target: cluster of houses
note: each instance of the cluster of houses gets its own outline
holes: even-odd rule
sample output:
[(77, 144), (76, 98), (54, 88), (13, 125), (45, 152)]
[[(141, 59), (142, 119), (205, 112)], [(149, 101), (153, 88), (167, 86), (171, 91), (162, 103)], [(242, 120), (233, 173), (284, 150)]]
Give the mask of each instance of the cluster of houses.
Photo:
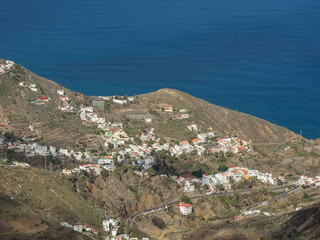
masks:
[[(104, 236), (103, 239), (106, 240), (138, 240), (138, 238), (130, 238), (129, 235), (125, 234), (118, 234), (119, 222), (115, 219), (105, 217), (102, 223), (103, 226), (103, 230), (108, 233), (108, 236)], [(72, 225), (67, 222), (60, 222), (61, 226), (72, 229), (77, 232), (89, 236), (92, 234), (97, 235), (99, 234), (99, 232), (93, 228), (89, 226), (81, 224)], [(142, 240), (149, 240), (149, 238), (142, 238)]]
[(109, 123), (105, 125), (105, 126), (102, 130), (104, 131), (105, 145), (107, 147), (111, 144), (116, 148), (119, 146), (124, 145), (126, 141), (130, 140), (129, 139), (128, 135), (125, 132), (122, 127), (124, 126), (120, 123), (115, 122), (111, 123), (109, 121)]
[(82, 152), (60, 148), (59, 150), (56, 148), (52, 146), (47, 146), (34, 142), (37, 138), (33, 137), (22, 136), (21, 138), (24, 142), (17, 140), (19, 141), (11, 142), (5, 142), (3, 136), (0, 136), (0, 146), (4, 146), (4, 145), (9, 149), (15, 150), (17, 152), (23, 152), (28, 157), (37, 156), (41, 156), (45, 157), (50, 155), (54, 157), (63, 157), (74, 158), (79, 161), (88, 161), (90, 162), (96, 159), (92, 156), (90, 156), (88, 152)]
[(116, 237), (118, 233), (119, 223), (116, 219), (109, 218), (105, 217), (105, 219), (103, 221), (103, 228), (105, 232), (109, 233), (114, 237)]
[[(204, 149), (212, 153), (219, 152), (224, 152), (224, 153), (228, 152), (237, 153), (241, 155), (244, 155), (251, 151), (252, 151), (251, 144), (251, 143), (236, 137), (232, 137), (216, 138), (215, 140), (215, 144), (206, 144), (207, 139), (209, 138), (213, 138), (215, 133), (211, 132), (206, 132), (208, 133), (202, 133), (198, 134), (197, 138), (193, 140), (192, 141), (193, 144), (197, 146), (197, 149), (198, 153), (202, 153)], [(192, 124), (188, 126), (187, 125), (187, 129), (191, 131), (198, 132), (198, 127), (196, 124)], [(187, 142), (182, 142), (185, 143)]]
[[(45, 104), (50, 101), (50, 98), (47, 96), (42, 96), (36, 99), (31, 102), (32, 103), (36, 105), (41, 105)], [(32, 83), (29, 85), (28, 85), (24, 82), (20, 82), (19, 85), (21, 87), (29, 87), (29, 89), (35, 92), (39, 91), (38, 90), (38, 87), (36, 83)]]
[(82, 164), (78, 167), (71, 169), (63, 169), (61, 173), (66, 176), (68, 176), (74, 173), (78, 173), (81, 171), (89, 172), (93, 172), (96, 175), (100, 175), (102, 170), (102, 169), (106, 169), (108, 171), (114, 171), (116, 167), (115, 166), (112, 160), (112, 164), (106, 164), (108, 165), (100, 164)]
[(160, 104), (156, 110), (159, 111), (163, 112), (172, 113), (174, 112), (174, 107), (172, 105), (164, 104)]
[(89, 236), (90, 234), (91, 233), (96, 235), (100, 232), (97, 231), (93, 228), (89, 226), (80, 224), (74, 225), (70, 224), (67, 222), (61, 222), (60, 224), (65, 227), (70, 228), (77, 232), (82, 233)]
[(124, 143), (130, 139), (123, 129), (123, 125), (121, 123), (113, 122), (106, 122), (105, 118), (99, 117), (98, 116), (94, 111), (93, 107), (82, 107), (80, 110), (80, 117), (82, 121), (89, 121), (98, 125), (96, 126), (104, 131), (105, 146), (109, 148), (109, 144), (113, 144), (113, 147), (117, 148), (118, 146), (126, 144)]
[(237, 153), (241, 155), (245, 155), (246, 154), (250, 151), (252, 151), (250, 142), (245, 141), (239, 138), (233, 137), (227, 137), (223, 138), (217, 138), (216, 141), (217, 145), (212, 147), (213, 148), (208, 149), (210, 153), (211, 152), (230, 152)]
[(261, 213), (265, 215), (266, 216), (271, 217), (269, 216), (274, 216), (274, 214), (273, 213), (265, 212), (261, 212), (263, 211), (256, 209), (258, 210), (251, 210), (242, 212), (240, 215), (234, 217), (234, 221), (236, 222), (244, 220), (247, 217), (245, 216), (252, 215), (257, 215)]
[[(171, 146), (167, 143), (160, 144), (160, 138), (155, 137), (155, 133), (153, 128), (147, 129), (141, 133), (140, 138), (142, 143), (140, 145), (136, 144), (128, 144), (130, 146), (117, 152), (119, 161), (123, 160), (125, 155), (129, 155), (134, 165), (141, 167), (146, 170), (154, 165), (154, 159), (151, 155), (152, 151), (168, 150), (172, 156), (178, 156), (185, 153), (189, 153), (193, 151), (196, 151), (198, 155), (202, 155), (205, 151), (212, 152), (226, 152), (230, 151), (236, 153), (244, 154), (251, 150), (250, 143), (235, 137), (220, 138), (216, 139), (216, 144), (208, 144), (207, 141), (215, 136), (213, 132), (211, 131), (203, 133), (198, 133), (197, 138), (191, 141), (191, 144), (187, 141), (183, 141), (176, 145)], [(124, 144), (128, 141), (135, 142), (135, 138), (129, 138), (123, 129), (121, 123), (112, 122), (106, 122), (105, 118), (99, 117), (94, 111), (93, 107), (82, 107), (80, 111), (80, 118), (84, 121), (90, 121), (97, 124), (98, 127), (104, 131), (105, 147), (110, 147), (117, 148)], [(173, 112), (174, 110), (173, 105), (160, 105), (159, 110), (166, 112)], [(114, 96), (112, 97), (99, 97), (100, 101), (111, 100), (120, 100)], [(189, 130), (198, 132), (198, 128), (196, 124), (193, 124), (187, 127)], [(96, 100), (91, 105), (98, 107), (100, 106)], [(186, 110), (182, 109), (180, 114), (185, 114)], [(152, 144), (149, 143), (151, 139)]]
[(0, 64), (0, 74), (6, 73), (7, 72), (13, 67), (15, 63), (13, 61), (7, 60), (4, 62), (6, 63)]
[[(111, 235), (103, 238), (106, 240), (138, 240), (138, 238), (133, 238), (126, 234), (118, 234), (119, 224), (119, 223), (116, 219), (105, 217), (102, 223), (103, 225), (103, 230), (109, 234)], [(149, 238), (142, 238), (142, 240), (149, 240)]]
[[(66, 96), (64, 90), (62, 89), (58, 89), (57, 92), (58, 96), (59, 94), (59, 99), (60, 99), (62, 103), (61, 106), (57, 107), (62, 111), (67, 112), (74, 112), (74, 107), (70, 105), (71, 99), (70, 97)], [(38, 105), (42, 105), (48, 103), (51, 99), (47, 96), (42, 96), (36, 99), (37, 100), (32, 101), (33, 104)], [(28, 86), (25, 82), (21, 82), (20, 81), (19, 86), (24, 87), (29, 87), (32, 91), (36, 92), (38, 91), (38, 87), (36, 83), (32, 83)]]
[[(29, 167), (31, 166), (27, 163), (15, 161), (13, 161), (11, 165), (15, 167)], [(1, 162), (6, 163), (8, 162), (8, 159), (7, 158), (3, 158), (2, 157)]]
[(181, 113), (183, 114), (175, 114), (171, 116), (169, 117), (174, 120), (187, 119), (189, 118), (189, 114), (185, 113)]
[(134, 97), (129, 97), (117, 96), (113, 96), (112, 99), (113, 103), (122, 105), (127, 103), (130, 102), (134, 102)]
[(246, 168), (234, 167), (230, 167), (227, 172), (211, 175), (203, 174), (202, 178), (198, 178), (190, 174), (186, 174), (179, 176), (169, 174), (169, 177), (184, 187), (184, 192), (193, 192), (195, 189), (194, 183), (199, 183), (203, 186), (207, 185), (208, 189), (205, 193), (210, 194), (215, 193), (220, 191), (217, 185), (222, 185), (226, 189), (231, 189), (231, 182), (238, 182), (244, 179), (249, 179), (250, 177), (254, 177), (258, 180), (262, 181), (264, 183), (268, 183), (273, 185), (280, 181), (284, 182), (284, 178), (280, 176), (279, 178), (273, 177), (271, 173), (262, 173), (257, 170), (250, 170)]
[[(172, 155), (178, 156), (182, 154), (191, 152), (195, 150), (198, 155), (203, 155), (204, 152), (207, 151), (210, 153), (219, 152), (224, 152), (224, 153), (228, 152), (237, 153), (241, 155), (247, 154), (251, 149), (251, 145), (250, 143), (235, 137), (217, 138), (215, 144), (208, 143), (208, 139), (215, 137), (214, 132), (211, 131), (207, 132), (198, 134), (196, 139), (193, 139), (190, 144), (188, 141), (183, 141), (178, 144), (180, 145), (175, 145), (169, 148)], [(193, 124), (187, 127), (194, 131), (196, 131), (192, 129), (197, 129), (196, 125)]]
[(198, 126), (195, 124), (190, 124), (192, 125), (188, 125), (187, 128), (188, 130), (197, 132), (198, 130)]
[(27, 163), (20, 162), (14, 161), (12, 162), (12, 166), (19, 167), (29, 167), (31, 166)]
[(32, 83), (29, 85), (28, 85), (24, 82), (19, 82), (19, 86), (22, 87), (29, 87), (32, 91), (37, 92), (38, 90), (37, 84), (36, 83)]
[[(174, 120), (187, 119), (189, 118), (189, 114), (188, 114), (186, 109), (180, 109), (180, 110), (176, 112), (176, 114), (170, 116), (170, 119)], [(158, 104), (160, 105), (156, 108), (156, 112), (157, 111), (168, 113), (174, 113), (174, 106), (167, 104)]]
[(64, 89), (59, 89), (58, 88), (57, 93), (59, 96), (59, 98), (62, 103), (58, 108), (62, 111), (65, 112), (74, 112), (74, 108), (71, 104), (70, 106), (71, 98), (66, 95), (65, 96), (65, 92)]
[(82, 121), (89, 121), (98, 125), (99, 126), (97, 127), (102, 129), (106, 127), (106, 123), (105, 118), (99, 117), (94, 112), (93, 107), (81, 107), (80, 112), (80, 117)]
[(206, 194), (211, 194), (219, 191), (218, 185), (221, 185), (227, 190), (231, 189), (231, 186), (232, 182), (239, 182), (244, 179), (255, 178), (260, 181), (266, 184), (269, 184), (274, 185), (278, 183), (278, 181), (284, 182), (284, 179), (281, 175), (277, 178), (272, 176), (272, 174), (268, 172), (266, 173), (261, 172), (257, 170), (251, 170), (247, 168), (245, 168), (234, 166), (236, 167), (229, 167), (227, 171), (223, 173), (220, 173), (212, 175), (203, 174), (202, 181), (202, 185), (207, 185), (209, 189)]
[(305, 175), (301, 175), (297, 182), (298, 185), (303, 186), (315, 186), (320, 188), (320, 176), (317, 176), (314, 178), (309, 177)]
[(31, 141), (35, 138), (29, 137), (25, 137), (25, 136), (21, 138), (26, 142), (26, 143), (20, 142), (21, 141), (13, 142), (8, 142), (7, 144), (7, 148), (15, 150), (17, 152), (24, 152), (27, 157), (38, 156), (49, 156), (47, 155), (57, 156), (57, 151), (55, 147), (51, 146), (48, 147), (46, 146), (41, 145), (37, 143), (27, 143), (28, 141)]
[(184, 186), (184, 192), (193, 192), (195, 190), (194, 183), (201, 183), (201, 179), (194, 176), (190, 174), (186, 174), (179, 176), (179, 177), (175, 175), (169, 174), (169, 178)]
[[(139, 240), (138, 238), (134, 237), (128, 237), (130, 236), (126, 234), (122, 234), (115, 237), (113, 236), (108, 236), (103, 239), (105, 240)], [(142, 240), (149, 240), (149, 238), (144, 237), (142, 238), (140, 239)]]
[(93, 107), (97, 107), (101, 109), (102, 109), (105, 107), (106, 101), (112, 101), (113, 104), (123, 105), (125, 104), (134, 102), (134, 97), (119, 96), (116, 95), (112, 96), (98, 96), (100, 97), (92, 100), (92, 105)]
[(10, 126), (10, 121), (6, 115), (1, 114), (0, 117), (0, 129), (2, 128), (6, 128), (9, 124)]

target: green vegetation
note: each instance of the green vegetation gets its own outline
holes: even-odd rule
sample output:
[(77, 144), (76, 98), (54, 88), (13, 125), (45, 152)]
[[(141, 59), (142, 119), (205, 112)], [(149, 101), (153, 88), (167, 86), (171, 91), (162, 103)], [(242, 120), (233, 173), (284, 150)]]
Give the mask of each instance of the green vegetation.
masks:
[(180, 200), (183, 202), (188, 203), (192, 204), (190, 203), (192, 203), (190, 197), (188, 197), (188, 196), (184, 194), (181, 198)]
[(217, 170), (221, 172), (226, 172), (228, 170), (228, 166), (224, 165), (219, 165), (218, 169)]
[(158, 173), (161, 174), (167, 174), (169, 173), (176, 174), (176, 171), (174, 167), (167, 164), (168, 163), (176, 161), (176, 157), (173, 157), (168, 150), (162, 150), (155, 153), (155, 162), (157, 162), (153, 165), (153, 169)]

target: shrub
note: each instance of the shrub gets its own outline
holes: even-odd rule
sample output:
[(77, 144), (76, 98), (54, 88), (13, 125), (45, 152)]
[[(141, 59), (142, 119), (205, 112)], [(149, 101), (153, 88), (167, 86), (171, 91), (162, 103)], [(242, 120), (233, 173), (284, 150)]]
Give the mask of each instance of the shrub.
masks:
[(153, 225), (162, 230), (166, 228), (166, 224), (165, 223), (161, 218), (157, 217), (152, 217), (152, 221)]
[(226, 172), (228, 169), (229, 168), (225, 165), (219, 165), (218, 170), (218, 171), (222, 172)]
[(184, 194), (181, 198), (181, 201), (185, 203), (190, 203), (191, 205), (191, 201), (190, 197), (189, 197), (185, 195)]

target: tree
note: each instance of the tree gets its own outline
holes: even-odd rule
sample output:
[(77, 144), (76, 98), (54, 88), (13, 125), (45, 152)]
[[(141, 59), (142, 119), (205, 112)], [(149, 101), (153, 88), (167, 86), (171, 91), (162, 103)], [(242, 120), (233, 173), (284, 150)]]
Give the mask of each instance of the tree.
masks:
[(118, 232), (119, 234), (123, 234), (124, 232), (124, 225), (121, 221), (119, 228), (118, 227)]
[(113, 101), (112, 99), (108, 99), (110, 100), (105, 100), (105, 104), (104, 107), (107, 112), (108, 110), (108, 108), (112, 105)]
[(100, 156), (107, 156), (107, 153), (105, 152), (103, 152), (98, 155)]
[(109, 175), (109, 173), (104, 167), (101, 172), (101, 174), (103, 178), (107, 178)]
[(194, 171), (190, 174), (198, 178), (201, 178), (204, 172), (203, 173), (202, 169), (201, 169), (197, 171)]
[(141, 145), (142, 143), (141, 139), (138, 137), (135, 139), (135, 141), (137, 145)]
[(155, 149), (152, 149), (151, 153), (149, 154), (152, 156), (154, 156), (156, 153)]
[(90, 169), (89, 176), (89, 181), (94, 182), (94, 181), (97, 177), (93, 171), (91, 170)]
[(99, 148), (99, 151), (103, 151), (103, 147), (100, 143), (98, 150)]
[(109, 143), (108, 146), (109, 149), (113, 149), (114, 147), (115, 146), (111, 143)]
[(228, 151), (226, 154), (226, 157), (231, 158), (233, 156), (232, 152)]
[(225, 172), (229, 169), (228, 168), (226, 165), (219, 165), (218, 169), (217, 170), (221, 172)]
[(181, 201), (185, 203), (190, 203), (191, 205), (191, 200), (189, 196), (188, 198), (188, 196), (184, 194), (181, 198)]

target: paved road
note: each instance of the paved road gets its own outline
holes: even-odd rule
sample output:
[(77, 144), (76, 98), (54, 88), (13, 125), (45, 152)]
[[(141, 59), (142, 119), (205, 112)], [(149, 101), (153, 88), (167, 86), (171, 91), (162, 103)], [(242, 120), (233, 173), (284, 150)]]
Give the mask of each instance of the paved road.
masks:
[[(151, 213), (153, 211), (162, 209), (160, 210), (163, 210), (164, 209), (166, 205), (170, 204), (174, 199), (178, 198), (179, 199), (181, 195), (182, 197), (183, 192), (181, 190), (178, 194), (169, 199), (162, 203), (158, 206), (150, 209), (142, 210), (137, 211), (133, 213), (127, 217), (127, 225), (130, 226), (131, 226), (132, 220), (137, 216), (146, 213)], [(173, 201), (176, 202), (178, 201)]]
[[(130, 227), (134, 218), (142, 214), (147, 214), (155, 212), (164, 210), (165, 209), (169, 206), (171, 206), (180, 202), (179, 200), (177, 201), (173, 201), (167, 200), (166, 202), (161, 204), (160, 206), (144, 210), (138, 211), (128, 216), (127, 221), (127, 225)], [(238, 193), (247, 193), (259, 191), (262, 189), (246, 189), (244, 190), (239, 190), (230, 192), (214, 193), (202, 195), (195, 196), (190, 198), (191, 199), (197, 199), (213, 195), (230, 195)], [(281, 194), (275, 198), (271, 200), (267, 201), (267, 203), (269, 203), (273, 201), (275, 201), (285, 195), (286, 195), (300, 187), (293, 185), (283, 185), (285, 186), (280, 186), (268, 188), (267, 190), (270, 191), (276, 191), (285, 189), (289, 187), (293, 188)], [(249, 210), (262, 204), (263, 203), (257, 203), (245, 209), (245, 211), (249, 211)], [(174, 197), (171, 199), (175, 199), (178, 195)]]
[(257, 203), (250, 206), (244, 209), (244, 211), (250, 211), (250, 210), (259, 206), (263, 206), (273, 202), (276, 201), (284, 196), (285, 196), (296, 190), (300, 188), (298, 185), (292, 185), (290, 190), (284, 192), (272, 199), (261, 203)]

